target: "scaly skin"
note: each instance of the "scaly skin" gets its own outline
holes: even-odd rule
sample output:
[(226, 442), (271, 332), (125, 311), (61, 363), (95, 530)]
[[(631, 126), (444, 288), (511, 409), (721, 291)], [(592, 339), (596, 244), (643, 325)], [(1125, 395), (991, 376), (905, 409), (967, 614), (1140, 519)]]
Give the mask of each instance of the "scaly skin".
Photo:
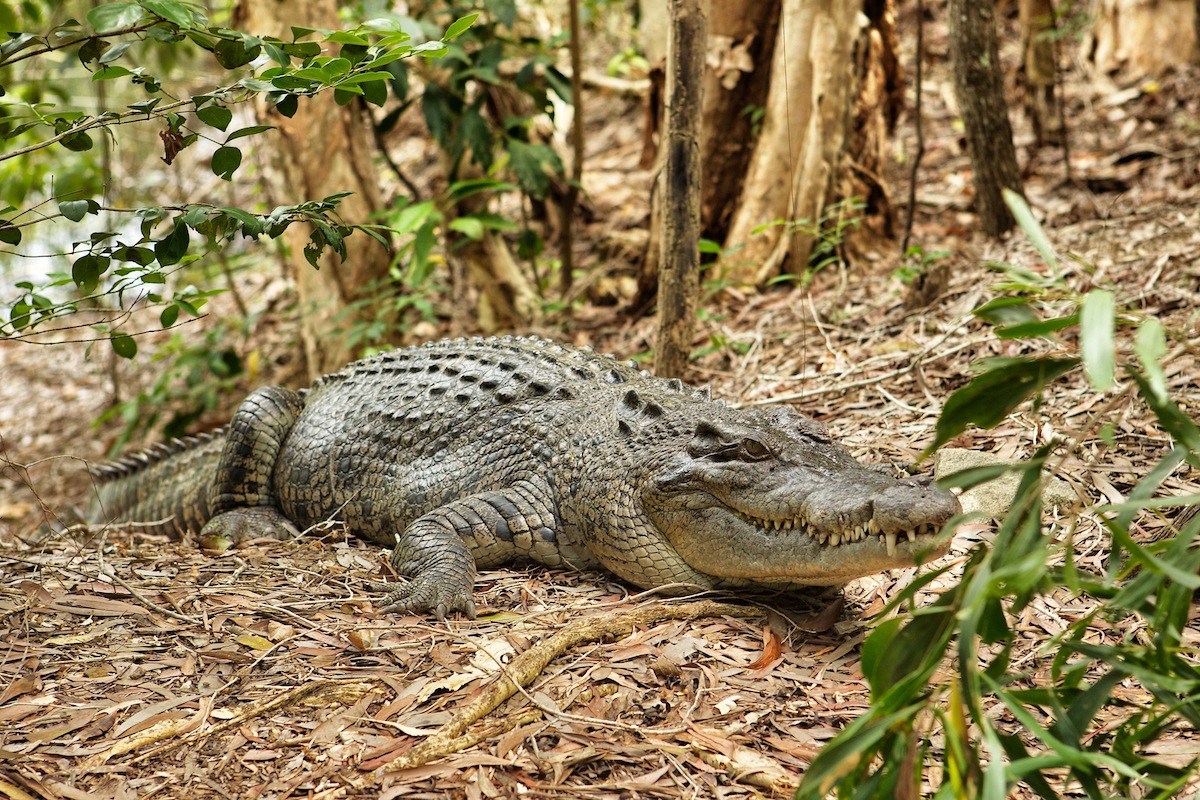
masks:
[(818, 424), (785, 407), (734, 409), (678, 382), (655, 379), (630, 364), (550, 341), (506, 337), (438, 342), (365, 359), (320, 379), (304, 394), (277, 388), (259, 389), (244, 402), (227, 429), (207, 439), (173, 443), (94, 471), (102, 484), (93, 520), (161, 522), (157, 530), (244, 538), (293, 532), (333, 518), (364, 539), (393, 548), (392, 563), (405, 580), (388, 595), (389, 608), (473, 614), (472, 587), (476, 570), (523, 556), (551, 566), (606, 569), (640, 588), (669, 585), (782, 588), (832, 584), (943, 554), (949, 543), (933, 536), (960, 508), (954, 496), (922, 480), (902, 479), (856, 461)]

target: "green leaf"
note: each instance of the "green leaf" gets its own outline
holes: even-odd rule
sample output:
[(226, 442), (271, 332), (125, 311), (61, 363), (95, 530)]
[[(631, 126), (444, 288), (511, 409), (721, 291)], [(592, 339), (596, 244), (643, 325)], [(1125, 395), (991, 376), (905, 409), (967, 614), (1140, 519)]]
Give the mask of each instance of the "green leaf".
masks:
[(469, 238), (476, 241), (482, 239), (485, 231), (483, 223), (474, 217), (467, 216), (457, 218), (451, 221), (448, 227), (452, 230), (460, 232)]
[(996, 427), (1018, 405), (1049, 382), (1064, 374), (1079, 363), (1077, 359), (1044, 357), (1039, 358), (1011, 360), (976, 377), (966, 386), (957, 390), (947, 399), (937, 422), (935, 442), (926, 450), (926, 455), (960, 434), (971, 424), (986, 428)]
[(154, 248), (156, 258), (160, 266), (169, 266), (179, 262), (186, 253), (190, 241), (189, 230), (186, 225), (176, 222), (175, 226), (170, 234), (155, 243)]
[(1106, 290), (1094, 290), (1084, 297), (1080, 313), (1080, 348), (1086, 375), (1095, 389), (1101, 392), (1107, 391), (1113, 385), (1115, 368), (1115, 305), (1113, 293)]
[(339, 44), (361, 45), (366, 46), (370, 44), (369, 40), (365, 36), (349, 31), (335, 31), (326, 36), (326, 41)]
[(104, 50), (98, 59), (99, 64), (108, 64), (120, 58), (131, 46), (133, 42), (121, 42)]
[(458, 125), (458, 137), (470, 150), (473, 162), (481, 166), (485, 171), (490, 168), (493, 160), (491, 141), (491, 132), (487, 123), (474, 105), (463, 112)]
[(458, 37), (470, 27), (480, 15), (476, 13), (461, 18), (452, 23), (447, 29), (443, 37), (443, 41), (450, 41)]
[(211, 163), (212, 172), (226, 180), (231, 180), (233, 174), (241, 164), (242, 154), (238, 148), (229, 146), (222, 146), (214, 152)]
[(248, 47), (246, 42), (240, 39), (235, 40), (222, 38), (217, 41), (213, 49), (213, 53), (219, 64), (226, 69), (231, 70), (245, 65), (257, 58), (261, 51), (261, 45), (254, 43)]
[(21, 229), (16, 227), (7, 221), (0, 222), (0, 243), (16, 246), (21, 242), (22, 236)]
[(97, 6), (89, 11), (86, 16), (87, 21), (96, 32), (101, 33), (131, 27), (141, 21), (145, 13), (139, 4), (131, 2), (116, 2)]
[(994, 299), (974, 309), (972, 314), (993, 324), (1007, 326), (1034, 322), (1039, 320), (1038, 314), (1028, 303), (1024, 297), (1007, 296)]
[(1034, 337), (1043, 337), (1050, 338), (1052, 334), (1064, 329), (1078, 325), (1079, 319), (1078, 314), (1071, 314), (1063, 317), (1035, 321), (996, 328), (995, 332), (998, 337), (1004, 339), (1014, 339)]
[(87, 133), (80, 131), (66, 136), (58, 142), (72, 152), (81, 152), (89, 150), (93, 147), (93, 141)]
[(1052, 273), (1058, 273), (1056, 258), (1053, 248), (1040, 225), (1034, 216), (1024, 197), (1018, 192), (1006, 188), (1002, 190), (1005, 201), (1017, 222), (1035, 247)]
[(282, 115), (288, 118), (292, 118), (298, 110), (298, 96), (294, 94), (285, 94), (276, 104), (276, 110)]
[(192, 27), (205, 24), (205, 20), (198, 18), (197, 13), (183, 3), (166, 0), (141, 0), (140, 5), (152, 13), (168, 21), (181, 28)]
[(108, 259), (102, 259), (92, 254), (86, 254), (75, 261), (72, 267), (72, 279), (83, 294), (90, 295), (96, 290), (99, 278), (108, 264)]
[(99, 205), (95, 200), (87, 199), (82, 200), (60, 201), (58, 205), (60, 213), (73, 222), (80, 222), (86, 214), (97, 214), (99, 211)]
[(115, 353), (122, 358), (131, 359), (137, 354), (137, 345), (135, 340), (127, 334), (115, 333), (110, 334), (110, 343)]
[(538, 145), (531, 145), (510, 137), (507, 142), (511, 163), (511, 168), (523, 190), (535, 198), (540, 199), (544, 198), (549, 185), (549, 180), (543, 167), (545, 147)]
[(160, 323), (163, 328), (170, 328), (175, 324), (179, 316), (180, 310), (179, 305), (171, 304), (164, 308), (160, 315)]
[(552, 91), (553, 91), (565, 102), (569, 104), (573, 104), (573, 94), (570, 80), (557, 69), (552, 66), (548, 66), (545, 71), (545, 78)]
[(203, 122), (224, 132), (232, 120), (232, 112), (223, 106), (215, 105), (216, 104), (197, 109), (196, 113), (198, 118)]
[(1167, 381), (1161, 362), (1167, 351), (1165, 335), (1162, 324), (1157, 318), (1151, 317), (1144, 320), (1139, 327), (1135, 339), (1134, 350), (1141, 364), (1146, 377), (1148, 389), (1161, 402), (1167, 399)]
[(374, 80), (360, 84), (365, 99), (370, 103), (378, 107), (384, 106), (388, 97), (388, 88), (387, 83), (383, 80)]
[(274, 129), (274, 126), (268, 125), (255, 125), (240, 129), (230, 134), (226, 140), (226, 144), (240, 138), (253, 135)]

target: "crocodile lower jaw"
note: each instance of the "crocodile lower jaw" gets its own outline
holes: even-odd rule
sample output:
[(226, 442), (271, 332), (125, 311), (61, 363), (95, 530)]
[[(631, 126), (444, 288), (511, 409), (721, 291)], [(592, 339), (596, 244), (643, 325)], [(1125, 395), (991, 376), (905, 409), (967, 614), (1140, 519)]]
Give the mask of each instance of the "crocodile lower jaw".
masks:
[(821, 546), (833, 547), (862, 541), (870, 537), (881, 539), (885, 545), (888, 557), (894, 557), (902, 540), (915, 544), (919, 537), (932, 536), (940, 530), (940, 526), (928, 523), (923, 524), (909, 530), (884, 532), (876, 522), (872, 520), (839, 533), (814, 530), (812, 526), (800, 519), (763, 519), (739, 512), (741, 518), (758, 528), (771, 532), (777, 531), (802, 533), (813, 539)]

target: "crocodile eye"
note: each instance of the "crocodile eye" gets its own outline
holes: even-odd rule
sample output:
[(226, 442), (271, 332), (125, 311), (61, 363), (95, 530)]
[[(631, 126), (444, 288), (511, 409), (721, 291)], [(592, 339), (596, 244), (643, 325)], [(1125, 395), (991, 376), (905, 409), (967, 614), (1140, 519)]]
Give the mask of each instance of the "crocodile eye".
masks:
[(748, 438), (742, 442), (741, 450), (741, 454), (744, 460), (756, 461), (765, 459), (770, 457), (771, 453), (768, 447), (758, 439)]

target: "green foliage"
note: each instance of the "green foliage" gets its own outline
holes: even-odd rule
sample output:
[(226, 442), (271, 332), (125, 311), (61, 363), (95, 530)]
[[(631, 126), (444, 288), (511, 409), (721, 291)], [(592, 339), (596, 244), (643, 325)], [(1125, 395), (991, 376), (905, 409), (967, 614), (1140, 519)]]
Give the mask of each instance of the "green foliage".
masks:
[[(236, 389), (247, 368), (236, 347), (228, 341), (231, 337), (229, 329), (222, 324), (206, 334), (203, 344), (188, 344), (180, 334), (174, 333), (169, 342), (155, 352), (154, 359), (168, 365), (148, 390), (116, 404), (97, 419), (97, 425), (117, 417), (125, 424), (109, 452), (114, 457), (131, 441), (159, 426), (166, 408), (174, 410), (162, 426), (163, 436), (171, 438), (187, 435), (205, 414), (221, 408), (221, 397)], [(117, 334), (112, 339), (114, 348), (122, 337), (132, 343), (134, 338)]]
[[(546, 197), (551, 177), (562, 177), (563, 167), (552, 147), (537, 142), (530, 132), (535, 115), (554, 115), (550, 92), (571, 103), (570, 81), (556, 68), (557, 50), (565, 43), (559, 38), (548, 43), (516, 34), (517, 13), (514, 0), (478, 0), (427, 4), (420, 20), (408, 20), (426, 30), (436, 31), (445, 19), (473, 20), (471, 27), (447, 28), (445, 54), (432, 63), (433, 70), (398, 62), (389, 67), (394, 77), (391, 89), (401, 105), (379, 124), (384, 131), (389, 130), (407, 107), (419, 102), (429, 132), (450, 158), (448, 179), (452, 184), (481, 173), (495, 180), (512, 182), (523, 194), (537, 201)], [(424, 91), (414, 97), (411, 71), (421, 69)]]
[[(1088, 570), (1076, 561), (1070, 528), (1049, 525), (1042, 519), (1041, 474), (1059, 444), (1046, 445), (1024, 466), (976, 468), (951, 476), (947, 483), (967, 488), (1011, 469), (1021, 476), (1015, 502), (989, 546), (979, 545), (969, 555), (959, 582), (928, 607), (915, 607), (916, 595), (948, 567), (920, 577), (889, 605), (883, 620), (864, 643), (861, 666), (872, 690), (872, 708), (829, 743), (808, 770), (796, 797), (813, 800), (834, 792), (839, 798), (920, 796), (923, 765), (941, 759), (941, 783), (933, 786), (936, 797), (1002, 799), (1020, 782), (1044, 798), (1172, 798), (1194, 777), (1200, 764), (1195, 757), (1181, 766), (1158, 757), (1160, 741), (1175, 730), (1200, 726), (1200, 669), (1185, 633), (1200, 582), (1200, 516), (1178, 515), (1176, 535), (1151, 544), (1139, 543), (1131, 534), (1136, 515), (1200, 506), (1200, 497), (1155, 497), (1163, 481), (1184, 462), (1200, 469), (1200, 430), (1169, 397), (1161, 363), (1171, 355), (1162, 324), (1119, 307), (1112, 293), (1102, 288), (1076, 294), (1059, 274), (1051, 247), (1019, 195), (1008, 195), (1009, 205), (1046, 262), (1047, 274), (996, 265), (1004, 295), (977, 308), (976, 314), (996, 326), (997, 337), (1026, 341), (1035, 353), (1052, 342), (1053, 352), (979, 363), (976, 376), (947, 400), (937, 430), (935, 448), (973, 424), (990, 427), (1065, 374), (1082, 369), (1096, 391), (1136, 394), (1176, 443), (1136, 485), (1125, 503), (1098, 505), (1087, 510), (1102, 522), (1112, 539), (1103, 575)], [(1065, 588), (1088, 608), (1030, 658), (1014, 661), (1015, 621), (1040, 595)], [(1097, 644), (1095, 625), (1126, 632), (1116, 644)], [(955, 673), (937, 673), (949, 657)]]
[(920, 276), (941, 262), (950, 257), (950, 251), (939, 249), (926, 252), (921, 246), (911, 246), (905, 254), (903, 264), (893, 271), (893, 275), (905, 285), (910, 285)]
[[(291, 40), (255, 36), (211, 24), (197, 6), (174, 0), (143, 0), (97, 5), (86, 14), (86, 24), (70, 17), (42, 32), (12, 31), (0, 47), (0, 177), (24, 176), (24, 180), (4, 181), (7, 204), (0, 209), (0, 255), (16, 255), (29, 230), (59, 218), (93, 228), (78, 237), (65, 255), (70, 271), (50, 274), (44, 282), (22, 281), (0, 317), (0, 337), (17, 338), (109, 297), (122, 307), (140, 301), (162, 305), (160, 320), (168, 328), (183, 314), (196, 315), (200, 293), (187, 289), (170, 293), (160, 289), (176, 270), (237, 239), (278, 238), (291, 224), (307, 224), (313, 231), (303, 253), (313, 266), (328, 247), (344, 257), (346, 237), (364, 228), (342, 224), (335, 215), (343, 193), (260, 212), (195, 203), (133, 209), (105, 208), (96, 198), (103, 180), (54, 184), (49, 197), (58, 213), (19, 207), (36, 199), (46, 179), (65, 160), (62, 150), (89, 155), (99, 137), (115, 137), (129, 125), (157, 127), (166, 164), (202, 138), (217, 145), (209, 164), (214, 175), (232, 182), (238, 175), (247, 141), (271, 128), (258, 124), (227, 132), (234, 118), (232, 107), (262, 97), (284, 116), (293, 116), (301, 99), (332, 90), (339, 104), (359, 98), (381, 106), (397, 62), (412, 55), (441, 56), (448, 51), (439, 39), (412, 45), (409, 34), (389, 19), (377, 19), (340, 32), (293, 27)], [(163, 47), (208, 54), (229, 78), (224, 84), (195, 92), (187, 75), (177, 89), (167, 76), (152, 73), (150, 52)], [(92, 84), (115, 82), (122, 90), (102, 95), (115, 97), (131, 91), (146, 98), (132, 103), (119, 100), (101, 111), (78, 109), (69, 93), (58, 91), (52, 75), (77, 63), (88, 72)], [(111, 321), (94, 326), (120, 356), (133, 357), (137, 342)], [(451, 23), (448, 38), (463, 34), (473, 20), (466, 18)], [(96, 162), (89, 162), (82, 171), (97, 175)]]
[(858, 226), (865, 203), (857, 198), (847, 198), (828, 205), (822, 211), (821, 217), (815, 222), (806, 218), (791, 220), (775, 220), (754, 229), (753, 233), (759, 233), (773, 227), (782, 227), (788, 235), (812, 238), (813, 243), (808, 264), (800, 274), (786, 273), (774, 277), (767, 283), (796, 282), (802, 287), (807, 287), (818, 273), (829, 266), (843, 263), (842, 250), (847, 231)]

